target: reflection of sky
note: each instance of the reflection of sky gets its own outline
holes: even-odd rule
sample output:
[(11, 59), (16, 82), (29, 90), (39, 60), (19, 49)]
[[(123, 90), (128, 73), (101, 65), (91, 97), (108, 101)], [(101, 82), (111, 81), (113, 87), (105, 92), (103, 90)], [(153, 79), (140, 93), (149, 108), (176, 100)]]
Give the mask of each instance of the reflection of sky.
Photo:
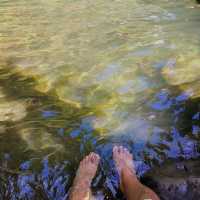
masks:
[(188, 138), (187, 136), (184, 137), (180, 135), (180, 134), (176, 128), (172, 128), (171, 133), (174, 141), (170, 142), (170, 149), (168, 153), (168, 156), (174, 158), (180, 157), (180, 156), (184, 157), (188, 159), (190, 158), (194, 158), (198, 156), (199, 155), (196, 148), (197, 144), (196, 141), (193, 140)]
[[(142, 156), (143, 151), (148, 152), (147, 160), (151, 158), (159, 160), (159, 152), (155, 149), (165, 145), (169, 148), (160, 148), (166, 156), (175, 158), (181, 156), (188, 158), (197, 156), (195, 141), (182, 134), (176, 126), (182, 114), (186, 112), (184, 103), (191, 96), (190, 92), (184, 92), (174, 98), (168, 89), (161, 89), (149, 103), (150, 95), (146, 98), (146, 91), (152, 93), (159, 87), (168, 87), (167, 83), (159, 82), (163, 75), (160, 71), (165, 67), (176, 76), (174, 69), (180, 63), (185, 64), (197, 56), (199, 48), (197, 40), (199, 33), (199, 29), (195, 27), (199, 10), (186, 8), (192, 5), (174, 1), (155, 4), (151, 1), (145, 4), (145, 11), (141, 6), (140, 1), (111, 1), (104, 1), (104, 7), (100, 2), (94, 3), (96, 9), (87, 10), (83, 1), (69, 1), (69, 4), (58, 1), (48, 1), (44, 0), (34, 4), (24, 2), (11, 5), (8, 1), (2, 1), (2, 21), (7, 21), (1, 27), (3, 31), (1, 36), (4, 41), (5, 56), (5, 63), (9, 63), (6, 59), (11, 57), (13, 67), (18, 66), (17, 70), (10, 71), (12, 75), (16, 71), (21, 73), (25, 76), (32, 76), (37, 80), (32, 86), (42, 91), (49, 91), (51, 95), (55, 96), (71, 104), (73, 100), (83, 103), (77, 113), (65, 112), (62, 116), (66, 115), (66, 125), (59, 122), (60, 112), (45, 106), (40, 110), (40, 118), (35, 117), (35, 111), (29, 109), (30, 113), (25, 120), (19, 123), (5, 122), (5, 127), (11, 123), (11, 131), (15, 132), (12, 128), (20, 129), (22, 127), (29, 131), (30, 126), (30, 136), (24, 131), (23, 137), (30, 141), (48, 144), (48, 139), (51, 135), (45, 133), (46, 129), (52, 133), (52, 140), (58, 140), (68, 147), (66, 151), (70, 152), (70, 145), (76, 143), (77, 147), (74, 157), (91, 150), (100, 152), (102, 157), (110, 162), (112, 155), (112, 138), (121, 136), (117, 143), (127, 146), (134, 154), (138, 167), (137, 171), (142, 173), (148, 169)], [(66, 173), (62, 174), (63, 166), (50, 166), (48, 160), (43, 160), (42, 169), (38, 176), (42, 182), (49, 199), (65, 199), (64, 195), (68, 178)], [(104, 103), (97, 108), (105, 114), (97, 116), (79, 118), (86, 103), (88, 107), (92, 101), (91, 113), (96, 111), (97, 103), (107, 101), (104, 97), (104, 88), (106, 96), (111, 96), (108, 102), (110, 108), (102, 108)], [(18, 182), (21, 197), (33, 194), (28, 182), (35, 181), (35, 173), (34, 175), (20, 176)], [(20, 159), (34, 155), (38, 153), (42, 155), (46, 154), (46, 148), (42, 153), (39, 148), (34, 153), (24, 152), (19, 144), (19, 153), (13, 151), (13, 155), (5, 154), (5, 158), (9, 163), (14, 156)], [(184, 134), (198, 139), (200, 131), (199, 123), (200, 117), (200, 111), (193, 114), (194, 124), (190, 124), (192, 128), (190, 133)], [(32, 161), (25, 161), (18, 167), (22, 171), (26, 171), (32, 167)], [(22, 86), (24, 94), (13, 98), (23, 98), (27, 95), (32, 97), (32, 91), (26, 91), (26, 87)], [(23, 84), (30, 85), (25, 83), (26, 77), (21, 77), (16, 86)], [(151, 113), (151, 117), (147, 118), (148, 113), (143, 108), (142, 102)], [(7, 72), (1, 76), (5, 80), (11, 76)], [(43, 98), (39, 99), (42, 105), (48, 103)], [(154, 79), (160, 76), (155, 82), (159, 85), (154, 87)], [(105, 8), (108, 9), (105, 16), (98, 13), (105, 13)], [(120, 107), (119, 112), (115, 112), (115, 107)], [(49, 12), (52, 8), (56, 8), (55, 12)], [(96, 85), (100, 86), (97, 90), (93, 91)], [(5, 135), (6, 140), (13, 135)], [(23, 131), (17, 130), (16, 135), (20, 132), (21, 136)], [(30, 66), (29, 70), (22, 68), (26, 66)], [(140, 104), (136, 109), (131, 107)], [(177, 33), (181, 33), (181, 41), (179, 37)], [(96, 99), (99, 95), (103, 100)], [(170, 136), (171, 142), (165, 135)], [(26, 17), (29, 13), (33, 17)], [(43, 127), (40, 134), (39, 127)], [(147, 143), (151, 144), (151, 147), (147, 147)], [(19, 21), (29, 25), (25, 26)], [(15, 15), (19, 10), (20, 15)], [(24, 8), (27, 12), (21, 12)], [(195, 26), (192, 30), (187, 29)], [(189, 34), (191, 40), (187, 39)], [(112, 45), (118, 48), (113, 49)], [(72, 121), (67, 120), (72, 117)], [(41, 12), (44, 8), (45, 12)]]
[(170, 108), (172, 104), (172, 99), (169, 98), (169, 94), (167, 90), (162, 90), (162, 91), (156, 94), (156, 101), (155, 101), (151, 104), (151, 108), (152, 108), (159, 111), (165, 110)]
[[(62, 164), (52, 167), (49, 165), (48, 160), (44, 159), (42, 163), (43, 168), (40, 174), (34, 175), (36, 174), (24, 175), (20, 175), (17, 182), (19, 188), (19, 192), (18, 196), (21, 198), (26, 198), (30, 199), (33, 198), (34, 200), (34, 190), (32, 186), (35, 185), (34, 187), (39, 187), (41, 188), (43, 193), (45, 192), (46, 196), (50, 199), (63, 200), (63, 198), (66, 198), (67, 192), (66, 193), (66, 188), (68, 181), (68, 175), (64, 173), (64, 169), (68, 163), (66, 162)], [(26, 162), (20, 165), (22, 166), (24, 173), (30, 167), (31, 163), (30, 162)], [(13, 193), (13, 197), (15, 195), (14, 191)]]
[(147, 89), (152, 87), (153, 86), (152, 84), (146, 77), (142, 76), (139, 76), (134, 79), (135, 80), (131, 80), (125, 81), (127, 82), (116, 91), (121, 95), (131, 92), (134, 93), (141, 92)]
[(166, 66), (167, 62), (166, 60), (161, 60), (153, 64), (153, 67), (157, 69), (160, 69)]
[[(151, 159), (155, 159), (161, 163), (163, 160), (159, 157), (159, 153), (146, 146), (146, 142), (148, 142), (154, 146), (165, 144), (168, 148), (162, 150), (168, 158), (176, 158), (181, 156), (187, 159), (199, 156), (196, 147), (197, 145), (195, 141), (185, 136), (184, 138), (179, 131), (174, 127), (171, 128), (170, 135), (172, 137), (172, 141), (168, 141), (162, 137), (166, 132), (166, 130), (158, 126), (153, 125), (151, 121), (147, 120), (140, 116), (133, 116), (125, 115), (124, 120), (120, 122), (119, 126), (113, 131), (114, 135), (125, 135), (125, 144), (133, 153), (135, 161), (135, 166), (138, 176), (145, 174), (151, 168), (142, 158), (142, 152), (146, 152), (150, 160)], [(67, 196), (66, 187), (69, 181), (69, 175), (64, 170), (68, 163), (66, 162), (62, 164), (54, 166), (50, 166), (48, 160), (44, 159), (42, 163), (42, 170), (37, 176), (39, 177), (41, 182), (48, 197), (60, 200)], [(94, 136), (92, 136), (94, 130), (93, 125), (93, 121), (97, 119), (93, 116), (88, 117), (84, 117), (81, 121), (80, 125), (69, 133), (69, 136), (74, 139), (77, 137), (81, 137), (80, 151), (84, 152), (85, 148), (84, 146), (89, 142), (93, 143), (93, 147), (101, 156), (104, 163), (105, 160), (112, 169), (112, 149), (113, 145), (111, 141), (103, 144), (99, 144)], [(20, 190), (18, 195), (22, 198), (26, 196), (30, 197), (34, 197), (34, 191), (29, 184), (31, 182), (36, 183), (36, 174), (26, 175), (20, 176), (17, 183)], [(116, 179), (111, 175), (109, 173), (105, 181), (105, 185), (111, 190), (114, 195), (115, 191)], [(169, 95), (167, 91), (162, 91), (156, 95), (157, 100), (164, 102), (170, 101)], [(25, 172), (31, 168), (32, 162), (30, 161), (26, 161), (20, 165), (20, 169)], [(188, 97), (182, 94), (173, 99), (174, 104), (185, 101)], [(200, 129), (198, 125), (194, 125), (192, 130), (194, 135), (198, 134)], [(193, 115), (193, 120), (199, 120), (200, 113), (198, 112)], [(58, 129), (58, 134), (64, 136), (65, 130), (64, 128)], [(131, 138), (134, 143), (129, 144)], [(118, 142), (123, 144), (123, 141), (119, 140)], [(151, 135), (149, 138), (149, 132)]]
[(200, 127), (197, 125), (193, 125), (192, 128), (192, 134), (195, 135), (199, 135), (200, 131)]
[[(155, 96), (150, 104), (151, 114), (155, 116), (155, 118), (150, 118), (142, 116), (138, 114), (130, 114), (130, 112), (124, 112), (120, 110), (114, 112), (115, 118), (119, 120), (119, 123), (113, 129), (109, 129), (111, 132), (106, 135), (112, 138), (118, 137), (121, 138), (117, 140), (109, 138), (107, 142), (102, 144), (98, 143), (98, 138), (93, 134), (95, 130), (94, 124), (101, 119), (94, 115), (88, 116), (82, 118), (79, 125), (69, 132), (63, 127), (57, 129), (57, 135), (64, 137), (69, 137), (74, 140), (78, 139), (80, 143), (80, 153), (84, 154), (89, 143), (89, 149), (93, 150), (100, 154), (102, 158), (102, 162), (107, 162), (109, 167), (113, 169), (112, 152), (113, 143), (121, 144), (127, 147), (134, 154), (135, 166), (138, 176), (145, 174), (151, 167), (149, 163), (146, 163), (143, 157), (143, 153), (146, 153), (148, 159), (157, 160), (159, 164), (164, 161), (159, 152), (160, 151), (168, 158), (173, 158), (182, 157), (186, 159), (195, 158), (199, 156), (197, 149), (197, 142), (186, 136), (182, 136), (175, 125), (180, 116), (180, 114), (185, 112), (184, 103), (186, 101), (190, 98), (191, 92), (183, 92), (174, 98), (167, 89), (161, 89)], [(44, 159), (42, 163), (42, 168), (41, 172), (37, 174), (41, 182), (48, 197), (51, 198), (60, 200), (66, 197), (69, 194), (65, 191), (69, 181), (70, 174), (66, 173), (64, 169), (68, 164), (66, 163), (54, 166), (50, 166), (48, 160)], [(36, 174), (20, 175), (17, 182), (19, 189), (18, 196), (24, 198), (25, 196), (34, 197), (34, 191), (29, 182), (36, 183)], [(170, 117), (172, 115), (173, 126), (169, 132), (160, 126), (152, 123), (158, 119), (156, 113), (162, 113), (156, 111), (161, 111), (171, 109)], [(114, 194), (116, 191), (115, 189), (116, 179), (108, 173), (105, 184)], [(55, 117), (60, 113), (56, 111), (44, 110), (42, 113), (42, 117), (47, 118)], [(26, 172), (32, 167), (32, 161), (24, 161), (19, 167), (21, 171)], [(199, 135), (200, 131), (200, 127), (195, 123), (192, 127), (192, 133), (195, 137)], [(121, 88), (121, 92), (128, 92), (134, 86), (134, 82), (130, 81), (124, 88)], [(192, 119), (197, 123), (200, 119), (200, 112), (193, 113)], [(141, 88), (145, 88), (148, 87), (145, 78), (140, 77), (142, 82)], [(169, 134), (171, 140), (166, 140), (165, 134)], [(10, 155), (6, 153), (5, 159), (10, 160)], [(101, 168), (101, 170), (105, 171), (108, 169)], [(149, 147), (147, 144), (153, 145)], [(96, 182), (98, 186), (98, 178)], [(141, 81), (136, 80), (137, 83)]]
[(170, 12), (166, 11), (165, 11), (160, 15), (151, 15), (145, 18), (146, 20), (155, 21), (153, 22), (168, 21), (173, 21), (177, 19), (175, 18), (177, 18), (175, 13)]
[(81, 133), (84, 133), (84, 137), (88, 137), (88, 133), (90, 135), (94, 129), (92, 124), (93, 118), (94, 117), (85, 117), (87, 118), (83, 118), (81, 121), (81, 122), (80, 126), (76, 129), (75, 129), (70, 132), (70, 136), (73, 138), (77, 138), (76, 137), (80, 136)]
[(113, 77), (113, 76), (119, 74), (122, 69), (120, 65), (118, 64), (111, 64), (107, 66), (102, 72), (97, 75), (96, 80), (99, 82), (105, 81)]
[(127, 135), (131, 140), (136, 141), (147, 141), (149, 134), (149, 128), (151, 127), (151, 123), (150, 125), (147, 120), (140, 118), (142, 117), (136, 116), (129, 116), (129, 117), (122, 121), (121, 120), (119, 125), (111, 131), (110, 135), (116, 136), (123, 135)]
[[(163, 111), (168, 109), (171, 108), (172, 105), (179, 105), (179, 104), (184, 102), (189, 99), (189, 97), (193, 94), (189, 91), (186, 91), (181, 93), (181, 94), (174, 98), (169, 96), (171, 95), (170, 94), (168, 90), (164, 89), (163, 89), (155, 95), (155, 99), (150, 105), (151, 108), (158, 111)], [(184, 108), (180, 108), (181, 110)]]
[[(165, 90), (162, 90), (156, 94), (154, 99), (150, 105), (151, 108), (156, 111), (162, 111), (170, 109), (171, 111), (170, 115), (172, 119), (171, 125), (175, 125), (171, 129), (170, 136), (172, 139), (172, 141), (166, 141), (165, 139), (161, 139), (161, 136), (165, 134), (165, 131), (159, 130), (161, 128), (157, 127), (154, 127), (150, 140), (150, 143), (154, 145), (161, 144), (168, 145), (166, 146), (170, 149), (165, 149), (165, 153), (167, 157), (176, 158), (181, 156), (187, 158), (197, 157), (198, 154), (196, 149), (197, 143), (195, 140), (193, 140), (186, 136), (182, 136), (181, 134), (175, 126), (176, 126), (176, 124), (180, 119), (181, 114), (185, 112), (184, 102), (185, 102), (189, 99), (192, 94), (190, 91), (186, 91), (181, 93), (181, 94), (176, 97), (171, 97), (171, 96), (168, 90), (164, 89)], [(199, 132), (199, 127), (194, 125), (193, 125), (192, 129), (192, 133), (196, 136)], [(193, 120), (198, 119), (199, 115), (197, 112), (193, 117)], [(147, 151), (149, 152), (153, 150), (152, 149)], [(155, 154), (152, 151), (151, 155)]]
[(45, 110), (43, 111), (42, 112), (42, 117), (47, 118), (55, 117), (59, 114), (58, 113), (57, 111)]
[(145, 49), (139, 49), (133, 52), (129, 53), (129, 55), (139, 57), (143, 57), (152, 55), (154, 52), (152, 49), (148, 48), (143, 48)]
[(195, 120), (200, 120), (200, 112), (197, 112), (193, 117), (192, 119)]

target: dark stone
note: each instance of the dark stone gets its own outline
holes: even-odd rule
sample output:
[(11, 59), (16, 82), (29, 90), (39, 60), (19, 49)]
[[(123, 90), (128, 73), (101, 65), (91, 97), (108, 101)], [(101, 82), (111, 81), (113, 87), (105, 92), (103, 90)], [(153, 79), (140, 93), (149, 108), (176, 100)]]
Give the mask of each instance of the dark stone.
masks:
[[(200, 163), (198, 159), (195, 160), (181, 161), (174, 160), (173, 162), (172, 160), (153, 170), (146, 174), (141, 180), (141, 182), (149, 187), (155, 191), (159, 196), (161, 200), (193, 200), (200, 199), (200, 193), (198, 188), (200, 187), (200, 176), (199, 165)], [(177, 163), (179, 166), (183, 166), (183, 168), (181, 167), (177, 168)], [(185, 172), (185, 168), (186, 166), (187, 170)]]

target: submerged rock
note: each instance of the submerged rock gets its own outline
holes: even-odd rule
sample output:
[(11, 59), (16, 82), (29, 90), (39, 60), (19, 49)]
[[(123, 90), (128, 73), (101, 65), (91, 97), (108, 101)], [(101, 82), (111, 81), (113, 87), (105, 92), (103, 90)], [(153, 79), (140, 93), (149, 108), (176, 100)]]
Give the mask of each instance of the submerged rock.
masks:
[(8, 102), (10, 101), (2, 103), (0, 105), (0, 111), (1, 115), (0, 116), (0, 121), (18, 121), (22, 119), (26, 116), (26, 108), (23, 102), (13, 101)]
[(164, 162), (166, 163), (161, 166), (156, 168), (150, 172), (143, 178), (143, 182), (156, 191), (159, 195), (161, 199), (166, 200), (190, 200), (199, 199), (200, 197), (200, 193), (198, 188), (200, 187), (200, 171), (199, 167), (200, 163), (199, 160), (193, 160), (177, 161), (173, 161)]
[(200, 59), (193, 59), (188, 61), (188, 60), (182, 59), (181, 58), (177, 60), (177, 64), (174, 66), (168, 65), (164, 67), (162, 73), (166, 81), (171, 85), (179, 85), (193, 82), (199, 80), (200, 74)]
[(171, 65), (167, 65), (163, 68), (162, 73), (162, 74), (164, 78), (167, 82), (170, 85), (174, 86), (178, 86), (181, 90), (185, 91), (189, 91), (191, 93), (191, 97), (194, 98), (199, 97), (200, 93), (199, 87), (200, 75), (200, 59), (196, 58), (189, 59), (187, 58), (178, 58), (177, 61), (176, 65), (172, 66)]
[(11, 121), (13, 122), (18, 121), (22, 119), (26, 116), (27, 113), (26, 108), (27, 107), (25, 102), (23, 101), (12, 100), (8, 99), (2, 90), (2, 88), (0, 88), (0, 120), (1, 122), (6, 121)]
[(40, 151), (44, 151), (49, 149), (53, 149), (55, 152), (58, 151), (64, 150), (63, 147), (64, 149), (63, 145), (56, 140), (56, 137), (53, 137), (52, 134), (49, 133), (44, 130), (36, 130), (32, 128), (26, 128), (19, 130), (18, 133), (19, 134), (21, 139), (22, 139), (26, 142), (28, 150), (33, 150), (38, 152)]

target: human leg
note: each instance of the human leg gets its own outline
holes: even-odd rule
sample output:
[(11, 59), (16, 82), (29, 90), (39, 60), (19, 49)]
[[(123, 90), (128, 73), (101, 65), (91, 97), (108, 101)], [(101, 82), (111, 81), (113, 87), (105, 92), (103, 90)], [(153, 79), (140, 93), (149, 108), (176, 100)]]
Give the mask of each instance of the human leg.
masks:
[(158, 196), (150, 189), (147, 187), (141, 184), (139, 180), (137, 178), (134, 167), (133, 158), (129, 151), (125, 148), (121, 146), (115, 146), (113, 149), (113, 157), (115, 161), (116, 167), (119, 174), (120, 180), (120, 188), (128, 200), (159, 200)]
[(96, 173), (100, 159), (99, 155), (94, 153), (91, 153), (87, 156), (81, 161), (74, 180), (70, 195), (70, 200), (90, 200), (91, 198), (91, 188), (90, 190), (91, 183)]

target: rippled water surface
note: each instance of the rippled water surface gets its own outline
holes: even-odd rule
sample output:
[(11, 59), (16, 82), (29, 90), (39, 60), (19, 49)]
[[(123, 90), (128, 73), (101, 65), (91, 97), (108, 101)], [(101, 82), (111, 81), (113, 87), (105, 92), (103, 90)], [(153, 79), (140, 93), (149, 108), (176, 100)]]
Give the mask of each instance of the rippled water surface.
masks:
[[(1, 160), (11, 169), (21, 171), (28, 169), (32, 171), (42, 171), (43, 176), (47, 176), (49, 163), (53, 166), (63, 163), (66, 175), (64, 188), (67, 188), (80, 160), (90, 151), (98, 152), (102, 158), (101, 169), (96, 181), (99, 188), (105, 188), (115, 195), (114, 185), (111, 173), (108, 169), (112, 168), (111, 157), (111, 151), (113, 144), (122, 144), (132, 151), (135, 159), (138, 175), (142, 175), (150, 169), (170, 159), (177, 159), (181, 158), (186, 160), (199, 157), (200, 125), (199, 127), (200, 113), (200, 10), (195, 1), (187, 0), (170, 1), (166, 0), (94, 0), (28, 0), (1, 0), (0, 5), (0, 150)], [(28, 186), (27, 190), (18, 195), (32, 194)], [(60, 191), (59, 196), (64, 194)]]

